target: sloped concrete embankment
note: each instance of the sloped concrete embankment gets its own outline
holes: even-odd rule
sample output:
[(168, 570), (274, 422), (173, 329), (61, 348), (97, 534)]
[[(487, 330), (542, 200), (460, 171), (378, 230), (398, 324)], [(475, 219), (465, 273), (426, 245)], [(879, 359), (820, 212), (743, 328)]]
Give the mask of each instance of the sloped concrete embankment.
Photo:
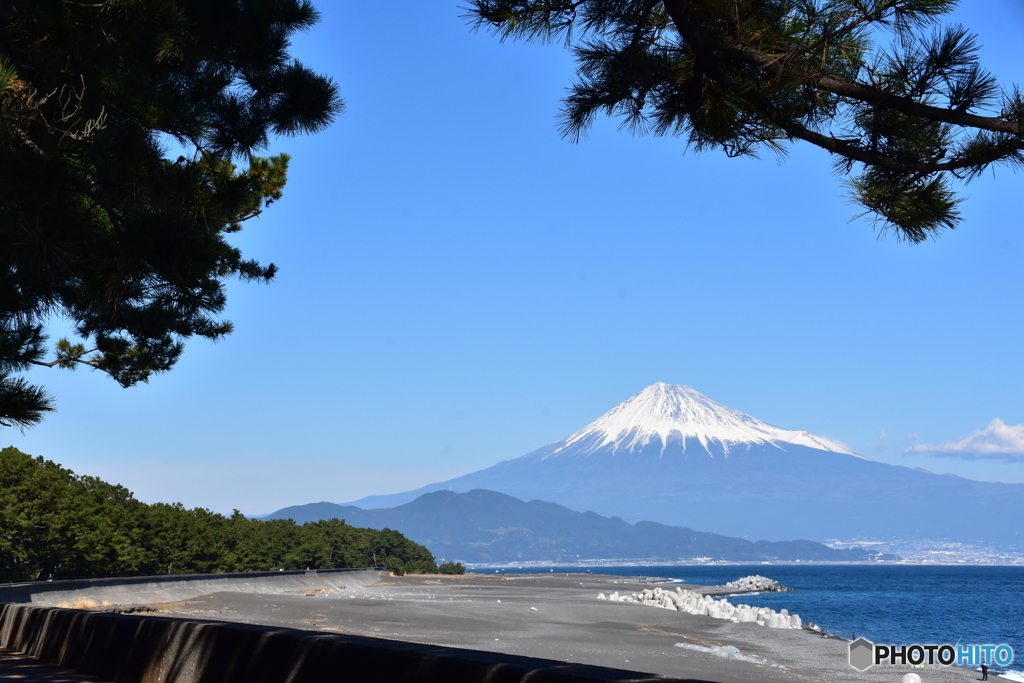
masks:
[(117, 683), (320, 683), (331, 680), (433, 683), (451, 682), (482, 683), (579, 683), (601, 681), (667, 683), (680, 680), (608, 668), (570, 664), (540, 659), (355, 636), (336, 635), (261, 626), (82, 611), (21, 604), (0, 604), (0, 646)]
[(140, 604), (183, 600), (203, 594), (224, 591), (275, 593), (296, 591), (355, 589), (379, 582), (380, 574), (375, 569), (359, 568), (355, 569), (267, 572), (251, 572), (228, 574), (183, 574), (160, 576), (128, 577), (30, 582), (0, 585), (0, 603), (31, 603), (43, 605), (57, 605), (86, 599), (115, 604)]

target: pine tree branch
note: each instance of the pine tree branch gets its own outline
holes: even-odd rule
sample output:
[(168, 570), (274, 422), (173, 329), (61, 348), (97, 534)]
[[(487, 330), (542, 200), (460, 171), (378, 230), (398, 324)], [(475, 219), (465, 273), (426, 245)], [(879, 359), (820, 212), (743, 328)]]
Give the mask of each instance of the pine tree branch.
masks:
[(963, 111), (931, 106), (866, 85), (846, 82), (840, 79), (811, 72), (788, 64), (789, 54), (774, 55), (765, 53), (736, 38), (709, 31), (688, 20), (689, 14), (687, 7), (689, 0), (665, 0), (664, 5), (679, 33), (692, 49), (707, 58), (717, 50), (733, 55), (769, 73), (791, 79), (827, 92), (875, 106), (894, 110), (909, 115), (933, 121), (1005, 134), (1020, 135), (1024, 130), (1019, 122), (1006, 120), (1002, 117), (983, 117)]
[(997, 161), (1022, 148), (1024, 144), (1012, 148), (994, 147), (987, 152), (953, 159), (945, 162), (911, 162), (901, 161), (885, 154), (866, 149), (850, 142), (816, 132), (794, 120), (775, 122), (791, 137), (806, 141), (830, 152), (858, 162), (896, 172), (928, 174), (981, 167)]
[[(831, 34), (831, 38), (846, 36), (863, 27), (873, 23), (883, 21), (887, 13), (893, 10), (900, 4), (901, 0), (891, 0), (878, 6), (874, 12), (868, 13), (850, 13), (851, 21), (834, 29)], [(824, 37), (790, 55), (794, 57), (802, 56), (816, 52), (826, 45), (828, 39)]]
[(84, 351), (80, 354), (73, 356), (69, 356), (59, 357), (52, 361), (46, 361), (32, 360), (28, 361), (30, 364), (45, 367), (53, 367), (58, 366), (64, 368), (70, 368), (72, 363), (77, 363), (96, 368), (99, 361), (80, 357), (99, 351), (95, 348), (88, 351)]

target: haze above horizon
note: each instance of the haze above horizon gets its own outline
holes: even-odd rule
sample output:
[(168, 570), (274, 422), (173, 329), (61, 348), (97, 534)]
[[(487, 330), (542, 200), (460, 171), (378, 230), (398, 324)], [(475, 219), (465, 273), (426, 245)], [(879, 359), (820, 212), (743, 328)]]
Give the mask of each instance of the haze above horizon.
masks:
[[(349, 109), (327, 133), (274, 144), (294, 157), (284, 197), (238, 235), (245, 256), (282, 267), (275, 284), (232, 286), (227, 313), (237, 331), (219, 345), (192, 343), (175, 371), (127, 391), (100, 374), (39, 369), (29, 375), (57, 395), (59, 412), (25, 435), (8, 429), (2, 443), (131, 488), (140, 499), (262, 514), (290, 505), (399, 492), (481, 469), (565, 438), (649, 384), (681, 384), (779, 429), (811, 432), (871, 459), (988, 481), (1024, 482), (1022, 454), (995, 448), (1024, 438), (1024, 360), (1019, 350), (1024, 324), (1012, 303), (1024, 284), (1017, 207), (1021, 179), (1006, 171), (968, 187), (963, 226), (919, 247), (883, 239), (846, 202), (824, 156), (797, 144), (785, 163), (686, 153), (679, 139), (634, 138), (604, 119), (576, 145), (559, 138), (554, 118), (572, 74), (571, 56), (558, 45), (507, 44), (467, 28), (457, 4), (406, 3), (389, 25), (387, 46), (368, 28), (380, 13), (371, 4), (319, 2), (324, 21), (296, 42), (294, 55), (337, 80)], [(1024, 84), (1017, 38), (1024, 10), (1009, 0), (963, 6), (952, 18), (980, 35), (983, 63), (1004, 83)], [(959, 457), (941, 457), (927, 447), (960, 447)]]

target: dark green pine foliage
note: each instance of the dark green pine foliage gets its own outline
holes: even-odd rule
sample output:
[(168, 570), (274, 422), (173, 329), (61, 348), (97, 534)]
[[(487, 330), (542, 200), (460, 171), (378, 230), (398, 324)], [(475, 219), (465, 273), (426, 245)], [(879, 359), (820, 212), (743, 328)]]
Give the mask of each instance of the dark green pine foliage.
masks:
[(577, 77), (562, 108), (562, 131), (575, 141), (600, 113), (622, 118), (623, 126), (636, 133), (681, 136), (696, 150), (719, 149), (732, 156), (754, 155), (764, 147), (780, 155), (792, 141), (807, 141), (835, 155), (835, 171), (847, 176), (852, 199), (870, 212), (880, 227), (916, 244), (960, 222), (953, 183), (974, 179), (994, 163), (1019, 167), (1024, 159), (1024, 101), (1017, 88), (1003, 89), (977, 62), (978, 39), (961, 26), (938, 26), (939, 19), (955, 7), (956, 0), (471, 0), (470, 22), (503, 38), (565, 42), (577, 56)]
[(127, 489), (92, 477), (79, 475), (41, 457), (32, 457), (12, 448), (0, 449), (0, 582), (121, 575), (149, 575), (173, 573), (260, 571), (283, 569), (366, 567), (376, 564), (399, 573), (433, 573), (439, 570), (429, 549), (411, 541), (396, 531), (355, 528), (338, 519), (296, 525), (292, 520), (254, 520), (236, 511), (230, 518), (201, 508), (188, 510), (179, 504), (145, 504), (135, 499)]
[[(343, 108), (334, 83), (294, 60), (288, 53), (290, 35), (313, 27), (319, 16), (308, 0), (0, 0), (0, 426), (28, 427), (38, 423), (54, 404), (44, 390), (16, 375), (34, 364), (72, 368), (83, 365), (104, 371), (125, 388), (173, 367), (189, 337), (217, 339), (231, 332), (231, 324), (219, 317), (225, 306), (225, 279), (270, 282), (276, 267), (245, 259), (227, 238), (280, 196), (286, 179), (288, 156), (254, 157), (275, 136), (315, 132), (327, 126)], [(44, 324), (53, 315), (72, 320), (79, 341), (60, 341), (48, 357)]]

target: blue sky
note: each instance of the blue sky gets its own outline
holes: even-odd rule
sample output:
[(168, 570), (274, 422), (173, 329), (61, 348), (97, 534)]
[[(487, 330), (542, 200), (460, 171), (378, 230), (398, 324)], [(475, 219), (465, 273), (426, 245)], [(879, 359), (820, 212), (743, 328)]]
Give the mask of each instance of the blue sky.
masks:
[[(56, 394), (59, 412), (25, 435), (7, 429), (5, 443), (128, 487), (142, 499), (262, 514), (287, 505), (395, 492), (474, 471), (564, 437), (652, 382), (680, 383), (777, 426), (823, 434), (871, 458), (991, 481), (1024, 482), (1024, 462), (904, 452), (916, 446), (959, 442), (998, 419), (1011, 428), (1024, 423), (1021, 292), (1020, 178), (1004, 169), (969, 186), (962, 227), (918, 247), (880, 237), (847, 201), (825, 155), (798, 145), (784, 163), (688, 153), (677, 139), (634, 138), (603, 119), (579, 145), (560, 139), (554, 118), (572, 74), (571, 56), (560, 46), (506, 43), (468, 29), (456, 4), (401, 1), (384, 18), (374, 4), (320, 1), (323, 22), (295, 42), (294, 55), (338, 80), (348, 110), (330, 130), (313, 137), (278, 140), (273, 149), (294, 156), (285, 197), (238, 236), (244, 254), (282, 267), (274, 285), (231, 285), (227, 315), (237, 331), (222, 343), (194, 342), (173, 372), (126, 391), (98, 373), (38, 369), (30, 376)], [(966, 7), (955, 16), (982, 36), (984, 62), (1003, 82), (1024, 83), (1018, 45), (1023, 10), (1015, 2), (995, 0)]]

